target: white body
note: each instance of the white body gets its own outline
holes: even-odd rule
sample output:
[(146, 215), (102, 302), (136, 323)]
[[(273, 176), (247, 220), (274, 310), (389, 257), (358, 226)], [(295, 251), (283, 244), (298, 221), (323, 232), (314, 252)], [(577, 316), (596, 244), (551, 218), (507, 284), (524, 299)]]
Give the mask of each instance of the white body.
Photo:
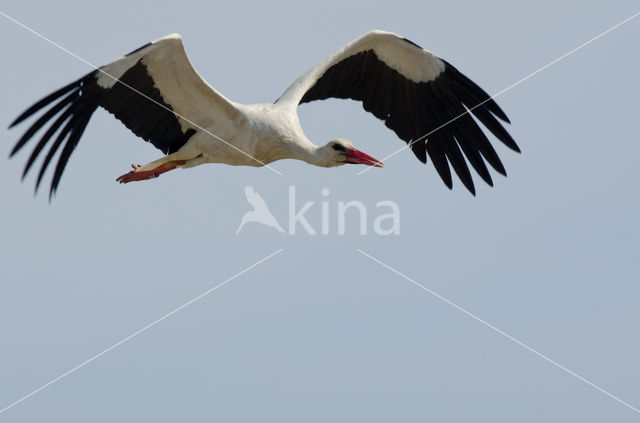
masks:
[[(216, 134), (226, 142), (222, 142), (214, 138), (207, 132), (197, 132), (175, 155), (174, 160), (190, 160), (182, 167), (188, 167), (203, 163), (223, 163), (231, 165), (262, 166), (277, 160), (291, 158), (300, 159), (316, 165), (314, 158), (317, 147), (305, 137), (295, 110), (276, 104), (258, 104), (246, 105), (233, 103), (236, 108), (236, 115), (230, 124), (221, 132), (216, 125), (211, 125), (207, 130)], [(192, 159), (201, 155), (201, 158)]]

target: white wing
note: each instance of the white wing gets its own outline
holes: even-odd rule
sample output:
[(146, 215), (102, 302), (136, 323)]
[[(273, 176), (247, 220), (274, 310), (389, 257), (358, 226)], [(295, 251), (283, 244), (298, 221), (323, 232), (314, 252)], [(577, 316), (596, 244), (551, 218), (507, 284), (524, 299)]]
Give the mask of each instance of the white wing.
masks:
[[(286, 104), (296, 107), (299, 103), (304, 102), (303, 97), (322, 77), (326, 71), (345, 60), (357, 55), (361, 56), (370, 51), (374, 52), (378, 59), (384, 62), (386, 66), (400, 73), (405, 77), (415, 82), (426, 82), (434, 80), (445, 68), (445, 62), (432, 53), (418, 47), (413, 43), (393, 33), (376, 30), (363, 35), (342, 48), (298, 78), (276, 102), (280, 104)], [(350, 62), (351, 68), (345, 70), (352, 73), (368, 71), (362, 68), (363, 64)], [(361, 75), (361, 80), (367, 79), (367, 75)]]
[(444, 60), (414, 43), (393, 33), (374, 30), (352, 42), (298, 78), (276, 102), (294, 108), (302, 103), (334, 97), (361, 101), (365, 110), (379, 118), (403, 140), (410, 144), (412, 150), (419, 160), (426, 164), (428, 154), (445, 184), (451, 188), (452, 182), (448, 161), (469, 190), (475, 192), (471, 175), (462, 153), (485, 181), (492, 185), (491, 177), (484, 162), (489, 162), (499, 173), (506, 174), (505, 169), (489, 141), (469, 113), (464, 113), (469, 109), (495, 136), (512, 149), (519, 151), (516, 143), (495, 117), (509, 123), (507, 116), (485, 91)]
[(180, 35), (171, 34), (143, 46), (90, 73), (44, 98), (25, 111), (10, 126), (16, 125), (45, 107), (52, 105), (25, 133), (16, 144), (11, 155), (19, 151), (34, 134), (51, 120), (54, 120), (34, 149), (25, 167), (24, 177), (40, 153), (58, 129), (62, 128), (49, 150), (41, 168), (36, 185), (36, 189), (55, 152), (64, 144), (54, 174), (51, 186), (51, 194), (55, 191), (68, 160), (86, 127), (93, 112), (100, 106), (111, 113), (136, 135), (151, 143), (167, 155), (179, 150), (197, 130), (199, 126), (215, 131), (226, 127), (236, 114), (235, 106), (206, 82), (192, 66), (185, 52)]

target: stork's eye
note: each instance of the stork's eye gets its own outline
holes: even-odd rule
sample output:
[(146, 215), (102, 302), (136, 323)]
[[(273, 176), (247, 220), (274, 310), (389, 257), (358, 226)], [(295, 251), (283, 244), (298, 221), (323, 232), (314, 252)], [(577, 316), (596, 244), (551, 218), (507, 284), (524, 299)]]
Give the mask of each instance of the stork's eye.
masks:
[(337, 151), (346, 151), (346, 148), (340, 144), (336, 143), (334, 144), (332, 144), (331, 148)]

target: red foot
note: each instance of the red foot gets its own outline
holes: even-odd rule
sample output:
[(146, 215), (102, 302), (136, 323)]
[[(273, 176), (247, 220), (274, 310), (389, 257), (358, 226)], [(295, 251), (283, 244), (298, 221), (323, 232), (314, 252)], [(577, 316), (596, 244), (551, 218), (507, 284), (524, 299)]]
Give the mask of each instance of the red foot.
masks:
[(185, 163), (185, 161), (174, 161), (159, 166), (153, 169), (146, 171), (142, 171), (138, 169), (142, 166), (132, 164), (131, 166), (134, 170), (127, 173), (118, 177), (116, 181), (120, 183), (129, 183), (129, 182), (145, 180), (155, 178), (161, 174), (167, 172), (176, 168), (176, 167)]

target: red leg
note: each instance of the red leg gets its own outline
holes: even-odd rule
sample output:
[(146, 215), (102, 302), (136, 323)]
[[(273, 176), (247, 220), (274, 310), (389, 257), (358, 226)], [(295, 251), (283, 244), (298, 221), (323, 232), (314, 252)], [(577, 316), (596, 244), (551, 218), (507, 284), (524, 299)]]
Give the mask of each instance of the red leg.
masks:
[(143, 171), (137, 170), (142, 166), (138, 165), (131, 165), (134, 170), (127, 173), (118, 177), (116, 180), (121, 183), (126, 183), (130, 182), (150, 179), (158, 177), (161, 174), (169, 171), (174, 169), (178, 166), (182, 165), (187, 161), (181, 160), (183, 161), (174, 161), (166, 163), (155, 168), (147, 171)]

